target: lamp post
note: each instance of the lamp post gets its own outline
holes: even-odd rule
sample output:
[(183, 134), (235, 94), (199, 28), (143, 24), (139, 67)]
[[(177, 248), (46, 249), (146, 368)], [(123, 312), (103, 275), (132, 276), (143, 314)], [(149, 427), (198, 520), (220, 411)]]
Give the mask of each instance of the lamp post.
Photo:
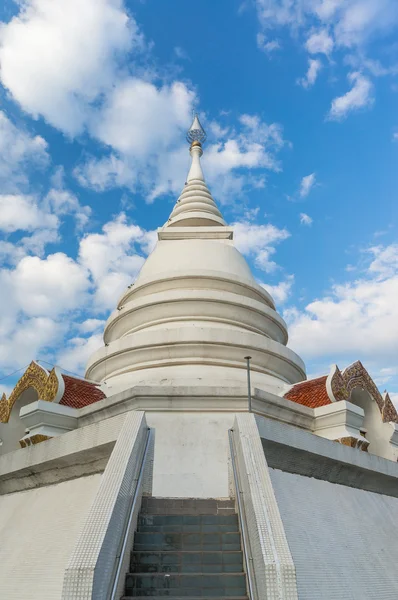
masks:
[(247, 356), (245, 357), (244, 357), (247, 363), (247, 373), (248, 393), (248, 402), (249, 412), (252, 412), (251, 390), (250, 370), (250, 361), (252, 357), (251, 356)]

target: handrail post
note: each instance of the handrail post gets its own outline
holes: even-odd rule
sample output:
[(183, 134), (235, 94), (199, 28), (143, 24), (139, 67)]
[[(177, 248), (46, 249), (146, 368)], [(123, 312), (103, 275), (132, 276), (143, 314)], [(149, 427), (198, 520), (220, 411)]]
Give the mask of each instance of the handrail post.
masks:
[(248, 395), (248, 408), (249, 412), (252, 412), (252, 408), (251, 389), (251, 383), (250, 364), (251, 356), (248, 356), (244, 357), (247, 362), (247, 375)]

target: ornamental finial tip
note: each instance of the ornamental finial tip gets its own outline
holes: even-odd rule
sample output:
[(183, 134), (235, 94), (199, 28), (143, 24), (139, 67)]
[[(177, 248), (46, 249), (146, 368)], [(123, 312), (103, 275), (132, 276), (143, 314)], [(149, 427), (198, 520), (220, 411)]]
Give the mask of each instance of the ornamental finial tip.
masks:
[(198, 117), (198, 113), (194, 113), (193, 117), (193, 121), (191, 126), (187, 132), (186, 140), (192, 145), (201, 145), (206, 139), (206, 133), (201, 124)]

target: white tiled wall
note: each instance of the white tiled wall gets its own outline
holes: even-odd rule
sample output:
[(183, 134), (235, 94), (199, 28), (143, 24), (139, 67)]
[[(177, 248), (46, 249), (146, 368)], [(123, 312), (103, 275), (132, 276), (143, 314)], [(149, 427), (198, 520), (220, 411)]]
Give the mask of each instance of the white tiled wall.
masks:
[(270, 469), (271, 478), (296, 568), (299, 600), (397, 600), (398, 594), (398, 498), (388, 496), (291, 473)]
[(5, 600), (19, 600), (24, 597), (33, 600), (61, 600), (63, 576), (74, 544), (78, 537), (100, 483), (101, 475), (96, 474), (42, 487), (0, 496), (0, 599)]

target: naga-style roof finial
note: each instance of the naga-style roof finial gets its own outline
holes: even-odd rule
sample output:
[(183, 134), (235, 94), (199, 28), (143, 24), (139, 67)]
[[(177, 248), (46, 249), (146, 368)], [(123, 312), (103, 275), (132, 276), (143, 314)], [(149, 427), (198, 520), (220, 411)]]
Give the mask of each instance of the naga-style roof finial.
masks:
[(191, 148), (194, 145), (199, 145), (200, 147), (206, 139), (206, 133), (201, 124), (198, 117), (198, 115), (195, 111), (193, 114), (193, 121), (191, 126), (187, 132), (187, 136), (186, 137), (187, 141), (191, 144)]

